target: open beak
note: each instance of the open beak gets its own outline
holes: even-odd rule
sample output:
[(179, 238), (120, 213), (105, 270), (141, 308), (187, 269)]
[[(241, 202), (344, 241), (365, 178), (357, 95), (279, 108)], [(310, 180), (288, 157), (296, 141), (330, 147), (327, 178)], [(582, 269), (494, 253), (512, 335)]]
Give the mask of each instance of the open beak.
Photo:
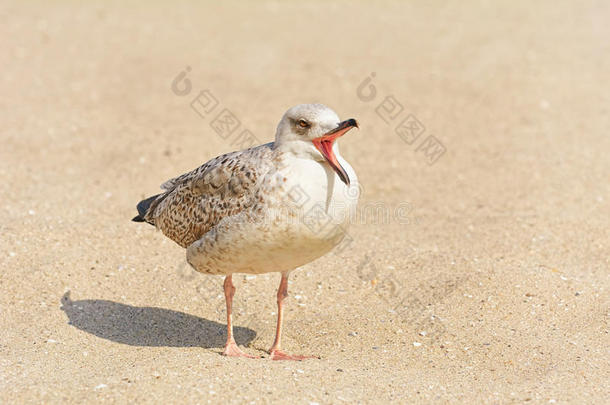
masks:
[(350, 186), (350, 180), (346, 172), (337, 159), (332, 149), (335, 140), (347, 132), (354, 127), (358, 127), (358, 124), (356, 120), (352, 118), (341, 122), (336, 128), (317, 138), (313, 139), (313, 145), (317, 148), (340, 178), (346, 185)]

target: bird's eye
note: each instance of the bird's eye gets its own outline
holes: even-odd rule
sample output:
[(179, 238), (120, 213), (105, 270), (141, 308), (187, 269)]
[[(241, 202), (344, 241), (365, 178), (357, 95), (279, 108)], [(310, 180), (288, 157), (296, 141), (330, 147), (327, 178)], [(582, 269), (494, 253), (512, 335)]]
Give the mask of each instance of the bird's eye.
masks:
[(310, 124), (305, 120), (302, 119), (298, 121), (298, 125), (302, 128), (309, 128), (310, 126)]

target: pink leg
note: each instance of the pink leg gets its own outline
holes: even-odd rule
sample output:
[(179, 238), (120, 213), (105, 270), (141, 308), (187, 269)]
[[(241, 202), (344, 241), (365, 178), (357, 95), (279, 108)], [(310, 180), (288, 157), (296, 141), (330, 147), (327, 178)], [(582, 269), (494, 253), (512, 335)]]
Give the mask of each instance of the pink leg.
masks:
[(232, 300), (235, 292), (235, 288), (232, 283), (232, 275), (227, 275), (224, 282), (224, 289), (227, 311), (227, 341), (224, 350), (222, 354), (226, 356), (237, 357), (257, 358), (258, 357), (244, 353), (237, 345), (233, 337), (232, 318)]
[(298, 361), (310, 358), (318, 358), (314, 356), (290, 355), (281, 350), (281, 337), (283, 314), (283, 300), (287, 297), (288, 273), (282, 273), (281, 279), (277, 294), (278, 315), (275, 340), (269, 352), (272, 360), (296, 360)]

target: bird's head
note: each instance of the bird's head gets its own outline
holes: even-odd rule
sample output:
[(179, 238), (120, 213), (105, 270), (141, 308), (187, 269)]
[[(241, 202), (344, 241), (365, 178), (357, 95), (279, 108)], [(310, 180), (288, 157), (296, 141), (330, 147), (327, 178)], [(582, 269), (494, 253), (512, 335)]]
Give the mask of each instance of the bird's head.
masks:
[(346, 185), (350, 185), (350, 180), (346, 172), (337, 159), (336, 154), (338, 150), (336, 140), (354, 127), (358, 127), (357, 122), (354, 118), (341, 121), (335, 112), (327, 106), (320, 104), (302, 104), (291, 108), (284, 114), (277, 128), (275, 143), (280, 147), (292, 150), (293, 152), (310, 154), (314, 159), (327, 161), (332, 168)]

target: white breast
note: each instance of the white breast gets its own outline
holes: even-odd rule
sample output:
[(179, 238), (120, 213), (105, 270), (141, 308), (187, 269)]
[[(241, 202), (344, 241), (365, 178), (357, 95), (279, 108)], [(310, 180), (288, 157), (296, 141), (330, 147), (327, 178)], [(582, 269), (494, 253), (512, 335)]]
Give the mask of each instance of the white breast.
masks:
[[(294, 202), (305, 225), (312, 225), (311, 221), (319, 214), (321, 220), (327, 221), (335, 227), (340, 227), (346, 230), (355, 214), (359, 196), (359, 185), (357, 177), (352, 167), (342, 157), (337, 156), (339, 161), (346, 171), (350, 179), (350, 186), (344, 184), (328, 164), (310, 159), (293, 158), (282, 172), (286, 180), (285, 188), (289, 202)], [(327, 239), (322, 231), (319, 237), (323, 239)]]
[(330, 251), (344, 238), (351, 220), (354, 216), (359, 196), (358, 180), (353, 169), (345, 160), (338, 156), (339, 161), (348, 174), (351, 183), (349, 187), (344, 184), (328, 164), (308, 158), (299, 158), (289, 154), (277, 171), (264, 180), (269, 190), (262, 214), (245, 212), (235, 217), (223, 220), (217, 227), (187, 249), (187, 259), (198, 271), (214, 274), (224, 274), (236, 272), (257, 274), (268, 272), (289, 271), (312, 261)]

